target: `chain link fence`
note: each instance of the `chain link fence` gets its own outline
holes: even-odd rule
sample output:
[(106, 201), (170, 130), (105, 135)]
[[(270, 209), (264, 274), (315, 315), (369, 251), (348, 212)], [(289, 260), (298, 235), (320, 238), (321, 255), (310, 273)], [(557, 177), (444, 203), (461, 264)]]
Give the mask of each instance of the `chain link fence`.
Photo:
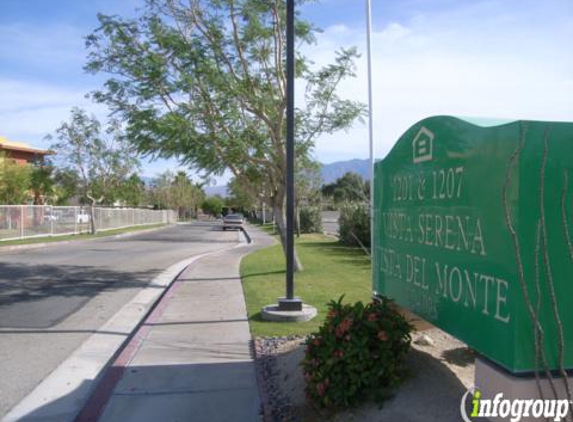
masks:
[[(0, 205), (0, 241), (12, 240), (39, 237), (77, 234), (89, 232), (90, 228), (90, 218), (87, 208), (68, 206), (52, 206)], [(94, 223), (97, 231), (103, 231), (138, 226), (157, 224), (169, 224), (178, 221), (176, 212), (169, 210), (156, 210), (116, 208), (94, 208)]]

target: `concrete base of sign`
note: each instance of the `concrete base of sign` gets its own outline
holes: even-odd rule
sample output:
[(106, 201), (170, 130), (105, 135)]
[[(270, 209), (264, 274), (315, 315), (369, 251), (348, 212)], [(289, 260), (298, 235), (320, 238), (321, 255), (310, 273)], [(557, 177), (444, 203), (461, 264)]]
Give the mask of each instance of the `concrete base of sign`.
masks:
[(302, 310), (282, 310), (278, 303), (266, 306), (262, 310), (262, 317), (264, 320), (278, 322), (305, 322), (314, 318), (317, 314), (316, 308), (309, 305), (302, 304)]
[(299, 297), (295, 297), (291, 299), (284, 297), (280, 297), (278, 300), (278, 304), (279, 310), (284, 311), (301, 311), (303, 308), (303, 303), (301, 298)]
[[(475, 386), (481, 393), (482, 400), (484, 399), (493, 401), (498, 394), (503, 393), (501, 400), (528, 399), (538, 400), (542, 398), (539, 391), (536, 379), (534, 374), (522, 375), (517, 376), (481, 358), (477, 358), (475, 368)], [(567, 395), (565, 385), (563, 378), (553, 374), (554, 383), (559, 400), (567, 400)], [(540, 374), (540, 383), (543, 394), (543, 399), (547, 400), (555, 398), (549, 380)], [(488, 420), (492, 422), (507, 422), (510, 418), (501, 416), (495, 417), (490, 416)], [(530, 422), (544, 420), (530, 414), (529, 417), (523, 417), (519, 422)], [(568, 381), (571, 390), (573, 391), (573, 376)], [(500, 407), (497, 408), (499, 412)]]

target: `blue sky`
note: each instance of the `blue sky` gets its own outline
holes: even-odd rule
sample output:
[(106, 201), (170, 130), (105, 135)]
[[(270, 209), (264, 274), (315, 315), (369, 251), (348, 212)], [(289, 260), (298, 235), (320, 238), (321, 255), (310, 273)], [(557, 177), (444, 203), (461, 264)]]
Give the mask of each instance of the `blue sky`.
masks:
[[(563, 0), (372, 0), (373, 17), (374, 119), (376, 157), (382, 158), (401, 134), (419, 119), (436, 114), (573, 121), (573, 54), (570, 47), (573, 36), (573, 1)], [(81, 106), (104, 117), (106, 109), (85, 99), (85, 94), (101, 85), (104, 77), (85, 74), (82, 69), (85, 60), (84, 37), (97, 26), (96, 13), (131, 15), (143, 0), (0, 0), (0, 135), (39, 146), (47, 146), (43, 138), (65, 120), (72, 106)], [(317, 45), (304, 48), (318, 66), (330, 62), (337, 47), (355, 45), (365, 53), (365, 8), (363, 0), (325, 0), (300, 7), (301, 14), (325, 30), (319, 35)], [(368, 156), (368, 144), (366, 126), (358, 124), (349, 131), (318, 139), (314, 155), (324, 163)], [(343, 96), (367, 102), (366, 61), (364, 55), (357, 64), (357, 78), (340, 86)], [(175, 166), (174, 162), (157, 161), (144, 164), (142, 173), (148, 177)]]

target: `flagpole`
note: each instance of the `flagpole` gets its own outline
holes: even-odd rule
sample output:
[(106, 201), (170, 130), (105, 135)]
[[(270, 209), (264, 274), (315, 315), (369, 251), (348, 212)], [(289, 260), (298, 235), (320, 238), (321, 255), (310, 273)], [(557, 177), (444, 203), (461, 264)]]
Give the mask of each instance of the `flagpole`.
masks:
[(374, 176), (374, 155), (373, 132), (373, 110), (372, 87), (372, 62), (371, 39), (372, 22), (371, 19), (371, 0), (366, 0), (367, 35), (367, 63), (368, 97), (368, 120), (369, 142), (370, 174), (370, 231), (371, 235), (370, 239), (371, 249), (371, 256), (374, 255)]

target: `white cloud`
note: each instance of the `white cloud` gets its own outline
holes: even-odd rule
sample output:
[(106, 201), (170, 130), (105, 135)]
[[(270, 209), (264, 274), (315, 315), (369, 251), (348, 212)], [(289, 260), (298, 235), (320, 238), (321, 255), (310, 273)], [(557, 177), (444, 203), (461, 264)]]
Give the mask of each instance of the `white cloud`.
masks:
[[(377, 157), (382, 159), (402, 134), (417, 121), (432, 115), (448, 115), (526, 119), (573, 121), (573, 56), (566, 52), (564, 36), (573, 35), (573, 29), (567, 24), (573, 17), (555, 19), (555, 24), (543, 33), (526, 23), (533, 16), (510, 16), (500, 13), (490, 22), (481, 20), (483, 14), (492, 14), (492, 2), (481, 2), (481, 7), (474, 6), (468, 10), (454, 10), (450, 16), (416, 16), (409, 24), (393, 22), (373, 34), (373, 69), (374, 133)], [(357, 78), (343, 83), (340, 88), (341, 96), (367, 103), (367, 73), (365, 51), (365, 31), (361, 28), (342, 31), (336, 26), (319, 35), (317, 44), (306, 51), (318, 66), (332, 61), (334, 50), (340, 46), (356, 45), (363, 54), (357, 64)], [(316, 144), (316, 155), (319, 160), (327, 162), (357, 157), (366, 158), (368, 154), (367, 130), (364, 125), (357, 125), (350, 132), (321, 137)]]
[(2, 101), (0, 101), (0, 113), (19, 111), (19, 110), (42, 107), (52, 105), (59, 105), (72, 103), (83, 96), (85, 92), (50, 84), (26, 80), (10, 79), (0, 78), (0, 91), (2, 94)]
[(81, 107), (96, 115), (100, 118), (104, 118), (107, 113), (105, 107), (96, 104), (85, 98), (86, 91), (73, 89), (52, 84), (10, 79), (0, 79), (0, 92), (2, 96), (0, 103), (0, 135), (16, 140), (32, 143), (40, 147), (47, 146), (43, 138), (54, 131), (61, 123), (69, 118), (70, 109), (75, 106)]

